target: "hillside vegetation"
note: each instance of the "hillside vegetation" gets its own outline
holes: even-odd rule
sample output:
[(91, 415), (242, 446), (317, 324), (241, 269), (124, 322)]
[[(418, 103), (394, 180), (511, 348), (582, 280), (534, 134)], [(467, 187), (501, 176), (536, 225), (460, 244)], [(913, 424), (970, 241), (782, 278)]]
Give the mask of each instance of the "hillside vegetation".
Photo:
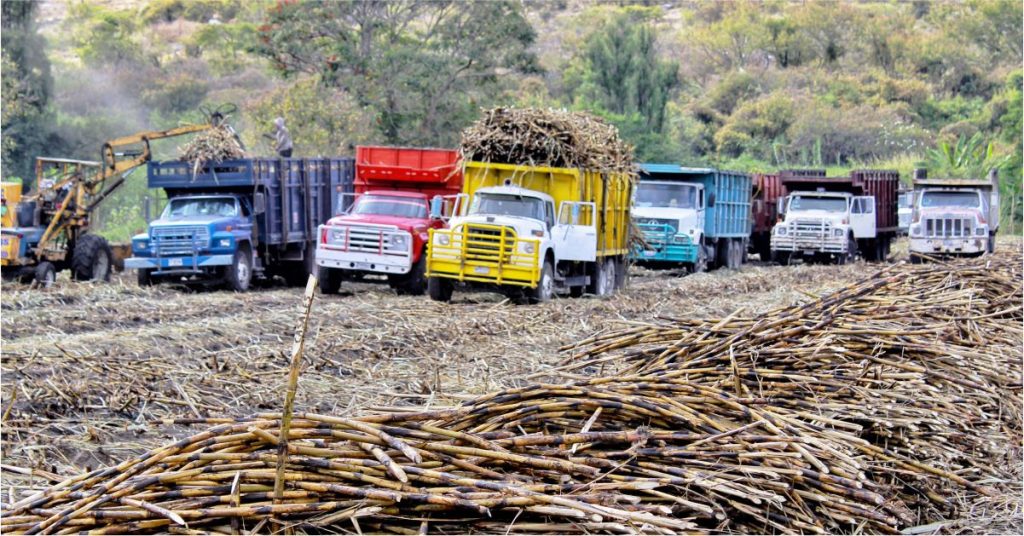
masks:
[[(908, 179), (913, 166), (928, 165), (932, 175), (982, 176), (989, 167), (1000, 168), (1007, 231), (1021, 232), (1022, 3), (1012, 0), (884, 2), (594, 2), (533, 0), (496, 2), (324, 2), (215, 0), (65, 3), (3, 2), (3, 175), (29, 179), (35, 155), (97, 158), (102, 140), (118, 135), (197, 120), (200, 105), (233, 102), (241, 108), (232, 121), (253, 154), (271, 154), (263, 135), (277, 115), (286, 118), (300, 156), (350, 154), (354, 145), (365, 143), (455, 146), (461, 130), (489, 106), (543, 106), (586, 110), (609, 119), (636, 148), (638, 159), (756, 170), (815, 165), (837, 173), (861, 166), (895, 167)], [(99, 215), (105, 233), (118, 240), (144, 227), (142, 199), (148, 195), (140, 173)], [(156, 146), (159, 158), (175, 158), (180, 139)]]

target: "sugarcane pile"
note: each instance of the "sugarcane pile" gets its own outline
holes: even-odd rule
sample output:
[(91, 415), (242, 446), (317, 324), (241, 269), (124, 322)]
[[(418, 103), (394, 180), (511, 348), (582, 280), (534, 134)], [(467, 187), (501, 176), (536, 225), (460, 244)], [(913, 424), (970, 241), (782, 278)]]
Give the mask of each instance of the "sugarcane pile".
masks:
[(284, 491), (276, 500), (273, 491), (280, 442), (280, 415), (262, 414), (246, 419), (169, 420), (167, 424), (203, 423), (214, 427), (110, 468), (77, 476), (4, 506), (1, 529), (9, 533), (101, 530), (116, 533), (185, 530), (216, 532), (299, 530), (304, 531), (544, 533), (781, 533), (886, 533), (940, 519), (952, 510), (956, 493), (990, 494), (1006, 477), (999, 462), (1019, 440), (1021, 404), (1021, 256), (938, 265), (889, 267), (837, 292), (753, 318), (741, 313), (708, 320), (672, 319), (593, 337), (570, 348), (562, 370), (595, 375), (563, 383), (539, 384), (480, 397), (454, 409), (379, 414), (353, 419), (307, 413), (297, 414), (288, 433)]
[(180, 160), (190, 163), (196, 172), (211, 163), (218, 163), (228, 160), (243, 158), (245, 153), (238, 140), (234, 131), (224, 123), (198, 133), (189, 140), (183, 147), (178, 147)]
[(566, 168), (580, 168), (609, 173), (635, 174), (633, 147), (621, 140), (616, 127), (588, 113), (536, 108), (494, 108), (484, 112), (482, 118), (463, 131), (460, 146), (460, 154), (464, 160), (472, 161)]

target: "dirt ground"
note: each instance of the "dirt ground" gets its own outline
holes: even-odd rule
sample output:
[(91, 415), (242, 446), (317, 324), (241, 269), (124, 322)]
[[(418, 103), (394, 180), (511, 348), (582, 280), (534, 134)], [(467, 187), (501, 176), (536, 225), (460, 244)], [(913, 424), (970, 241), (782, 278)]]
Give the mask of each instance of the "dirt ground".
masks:
[[(139, 288), (128, 273), (107, 284), (76, 284), (62, 278), (52, 289), (38, 290), (15, 284), (4, 284), (1, 306), (3, 502), (12, 501), (14, 492), (40, 488), (58, 477), (104, 465), (163, 443), (184, 433), (181, 427), (160, 422), (175, 418), (237, 416), (281, 408), (293, 335), (300, 320), (302, 289), (278, 287), (239, 294), (224, 291), (194, 292), (169, 287)], [(750, 314), (800, 302), (844, 286), (882, 267), (873, 264), (769, 266), (754, 262), (735, 271), (723, 270), (695, 275), (633, 268), (627, 290), (611, 298), (558, 299), (538, 306), (516, 306), (495, 295), (457, 293), (452, 304), (437, 304), (424, 297), (398, 296), (385, 285), (362, 283), (345, 284), (341, 295), (315, 297), (296, 408), (337, 415), (452, 405), (472, 396), (545, 378), (564, 356), (559, 348), (600, 332), (662, 317), (723, 316), (742, 308)], [(1000, 247), (1021, 248), (1020, 238), (1001, 241)], [(906, 256), (899, 244), (894, 261)]]

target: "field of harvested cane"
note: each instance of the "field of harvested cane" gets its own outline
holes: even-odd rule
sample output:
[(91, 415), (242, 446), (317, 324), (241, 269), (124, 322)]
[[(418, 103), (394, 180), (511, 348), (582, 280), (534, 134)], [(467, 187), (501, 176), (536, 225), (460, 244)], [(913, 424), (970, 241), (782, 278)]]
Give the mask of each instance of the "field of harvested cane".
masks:
[[(289, 430), (283, 492), (274, 497), (282, 408), (293, 332), (300, 320), (301, 290), (277, 288), (242, 294), (139, 288), (127, 280), (95, 286), (62, 282), (46, 292), (5, 285), (2, 303), (3, 531), (210, 532), (270, 531), (419, 533), (842, 532), (1020, 532), (1021, 516), (1021, 256), (1004, 254), (950, 265), (744, 266), (741, 270), (677, 277), (671, 272), (636, 271), (626, 292), (612, 299), (557, 300), (537, 307), (514, 306), (488, 295), (464, 295), (450, 306), (393, 294), (384, 287), (353, 283), (341, 297), (317, 297), (311, 312), (294, 419)], [(1020, 252), (1020, 241), (1004, 241), (1000, 250)]]

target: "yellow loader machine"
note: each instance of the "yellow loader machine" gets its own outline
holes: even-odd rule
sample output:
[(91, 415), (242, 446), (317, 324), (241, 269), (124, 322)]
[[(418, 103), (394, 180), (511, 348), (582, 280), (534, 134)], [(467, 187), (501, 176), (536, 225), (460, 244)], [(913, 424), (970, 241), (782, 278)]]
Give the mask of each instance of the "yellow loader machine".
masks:
[(109, 280), (113, 263), (112, 249), (106, 239), (90, 232), (90, 216), (99, 204), (123, 184), (131, 172), (151, 160), (150, 141), (200, 132), (217, 127), (235, 108), (229, 105), (208, 113), (207, 124), (187, 125), (168, 130), (143, 132), (111, 140), (103, 144), (101, 162), (42, 157), (37, 158), (35, 190), (25, 194), (20, 183), (2, 183), (2, 217), (0, 231), (0, 274), (6, 280), (18, 279), (45, 287), (53, 283), (59, 271), (69, 269), (74, 280)]

